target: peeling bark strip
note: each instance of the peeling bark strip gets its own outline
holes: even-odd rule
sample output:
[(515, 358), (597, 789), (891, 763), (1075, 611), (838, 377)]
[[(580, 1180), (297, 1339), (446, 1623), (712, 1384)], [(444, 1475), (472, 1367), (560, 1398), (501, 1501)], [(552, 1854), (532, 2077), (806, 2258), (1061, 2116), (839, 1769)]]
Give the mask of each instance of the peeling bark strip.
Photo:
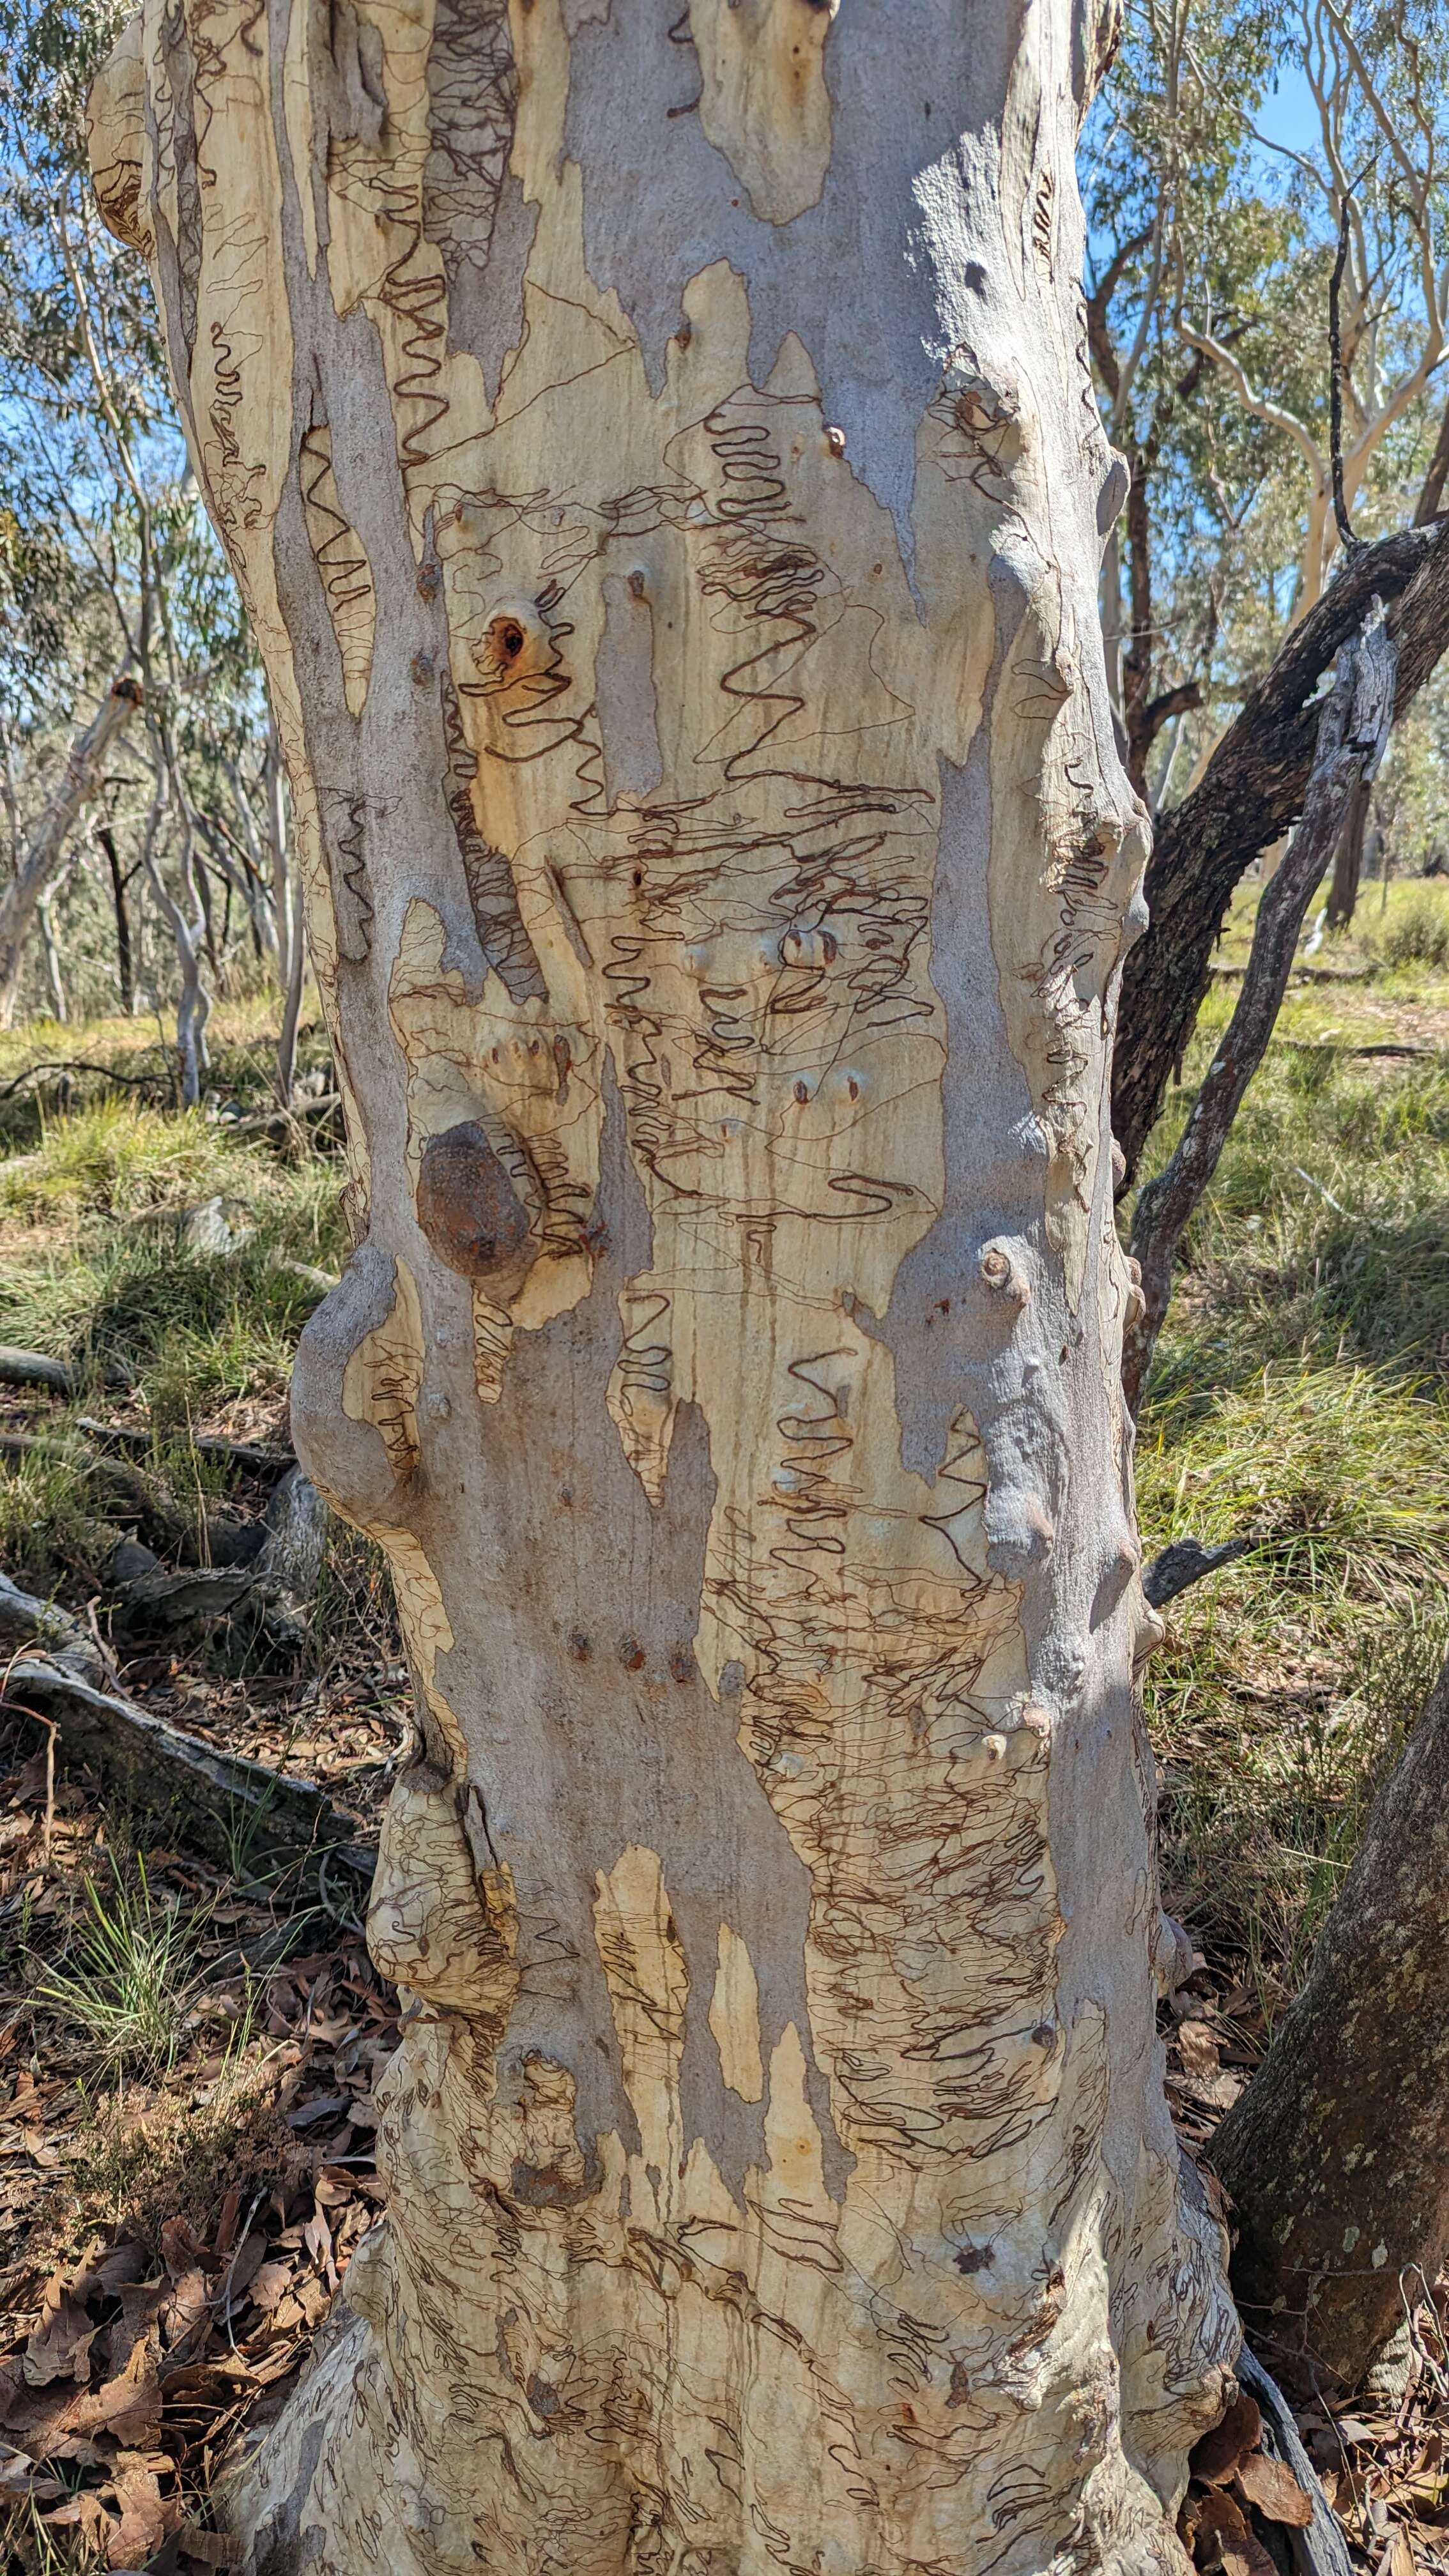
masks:
[[(391, 1810), (375, 1888), (374, 1951), (417, 2005), (385, 2089), (389, 2216), (348, 2274), (356, 2318), (230, 2493), (257, 2570), (578, 2576), (1167, 2574), (1187, 2448), (1218, 2411), (1236, 2333), (1207, 2212), (1182, 2203), (1153, 2034), (1154, 1969), (1165, 1964), (1131, 1676), (1158, 1629), (1137, 1581), (1105, 1093), (1116, 980), (1138, 913), (1146, 830), (1115, 756), (1094, 599), (1099, 494), (1112, 474), (1081, 352), (1074, 133), (1112, 11), (939, 0), (841, 13), (807, 0), (696, 0), (675, 20), (637, 0), (438, 0), (148, 0), (96, 88), (93, 149), (102, 204), (151, 254), (197, 472), (247, 596), (290, 766), (317, 967), (348, 1107), (358, 1251), (303, 1336), (293, 1418), (305, 1470), (390, 1556), (417, 1677), (424, 1745)], [(177, 193), (180, 120), (195, 130), (196, 220)]]

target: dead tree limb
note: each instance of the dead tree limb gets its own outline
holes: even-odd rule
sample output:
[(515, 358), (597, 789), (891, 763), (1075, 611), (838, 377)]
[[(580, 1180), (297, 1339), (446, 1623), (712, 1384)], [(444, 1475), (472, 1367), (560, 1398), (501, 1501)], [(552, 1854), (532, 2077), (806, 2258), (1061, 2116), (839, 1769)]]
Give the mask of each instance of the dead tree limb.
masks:
[(1160, 1609), (1206, 1576), (1245, 1554), (1252, 1542), (1244, 1537), (1216, 1545), (1208, 1545), (1190, 1536), (1171, 1543), (1144, 1567), (1141, 1580), (1144, 1596), (1154, 1609)]
[(67, 1059), (63, 1060), (45, 1060), (28, 1066), (0, 1087), (0, 1101), (8, 1100), (29, 1082), (47, 1075), (93, 1074), (111, 1082), (145, 1088), (165, 1090), (167, 1086), (158, 1074), (133, 1072), (90, 1060)]
[(1163, 1171), (1142, 1191), (1134, 1217), (1130, 1249), (1140, 1269), (1141, 1300), (1135, 1301), (1124, 1339), (1123, 1377), (1128, 1403), (1136, 1410), (1170, 1294), (1174, 1261), (1182, 1236), (1209, 1183), (1252, 1075), (1263, 1058), (1280, 1008), (1307, 905), (1333, 855), (1347, 807), (1359, 784), (1375, 773), (1392, 723), (1396, 653), (1380, 603), (1374, 602), (1360, 634), (1341, 648), (1334, 687), (1320, 717), (1317, 751), (1298, 830), (1258, 909), (1249, 963), (1232, 1017), (1193, 1104), (1183, 1136)]
[[(375, 1856), (358, 1838), (358, 1827), (316, 1786), (191, 1738), (139, 1706), (111, 1683), (104, 1686), (82, 1673), (47, 1604), (33, 1603), (34, 1625), (49, 1651), (14, 1655), (0, 1674), (0, 1704), (55, 1726), (63, 1750), (92, 1769), (127, 1807), (171, 1820), (189, 1842), (224, 1867), (233, 1868), (241, 1848), (252, 1871), (265, 1861), (291, 1866), (304, 1859), (313, 1879), (324, 1864), (343, 1873), (354, 1891), (370, 1882)], [(0, 1615), (8, 1618), (18, 1597), (8, 1584), (0, 1595)]]
[(1145, 887), (1151, 926), (1127, 957), (1123, 975), (1113, 1075), (1113, 1126), (1130, 1182), (1168, 1085), (1179, 1067), (1210, 980), (1212, 955), (1234, 890), (1252, 861), (1293, 826), (1303, 810), (1321, 710), (1314, 702), (1321, 677), (1362, 624), (1374, 596), (1390, 604), (1389, 629), (1398, 649), (1393, 716), (1400, 721), (1449, 643), (1449, 521), (1439, 520), (1360, 547), (1286, 641), (1217, 747), (1196, 789), (1158, 821)]
[(1263, 2421), (1263, 2450), (1282, 2460), (1314, 2504), (1313, 2522), (1304, 2529), (1281, 2527), (1282, 2537), (1291, 2555), (1296, 2576), (1354, 2576), (1353, 2564), (1342, 2528), (1330, 2507), (1320, 2479), (1300, 2437), (1293, 2413), (1277, 2384), (1246, 2344), (1236, 2364), (1237, 2379), (1258, 2405)]

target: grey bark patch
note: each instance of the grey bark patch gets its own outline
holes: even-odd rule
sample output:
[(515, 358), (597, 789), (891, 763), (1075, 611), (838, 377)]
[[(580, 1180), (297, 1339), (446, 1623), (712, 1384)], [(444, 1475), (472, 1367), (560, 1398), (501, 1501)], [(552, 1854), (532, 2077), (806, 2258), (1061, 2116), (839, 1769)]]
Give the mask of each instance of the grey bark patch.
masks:
[(611, 573), (604, 581), (605, 627), (596, 662), (596, 684), (608, 800), (612, 806), (624, 795), (646, 797), (656, 789), (664, 773), (657, 727), (657, 700), (654, 677), (654, 625), (649, 603), (629, 577)]
[(475, 356), (481, 368), (490, 405), (497, 403), (505, 364), (511, 352), (518, 348), (524, 336), (524, 281), (539, 219), (539, 205), (525, 198), (520, 181), (512, 172), (506, 173), (493, 217), (490, 250), (486, 268), (471, 260), (460, 262), (449, 292), (449, 346)]
[(258, 2533), (254, 2556), (255, 2576), (300, 2576), (323, 2556), (326, 2536), (316, 2524), (303, 2531), (302, 2520), (322, 2453), (327, 2426), (321, 2420), (307, 2427), (299, 2445), (299, 2472), (290, 2493), (278, 2503)]
[(169, 133), (175, 163), (177, 212), (175, 248), (179, 308), (188, 356), (195, 348), (198, 285), (201, 257), (202, 221), (195, 124), (195, 65), (185, 13), (179, 5), (163, 23), (163, 48), (176, 109)]
[(487, 266), (514, 130), (518, 91), (506, 0), (438, 0), (427, 59), (431, 148), (423, 177), (424, 235), (440, 249), (451, 287), (464, 265), (481, 270)]
[(373, 1423), (353, 1420), (343, 1410), (343, 1383), (348, 1360), (367, 1334), (383, 1323), (392, 1310), (396, 1292), (396, 1267), (391, 1253), (367, 1241), (352, 1254), (340, 1284), (315, 1310), (300, 1336), (294, 1366), (290, 1407), (297, 1457), (313, 1483), (339, 1513), (362, 1522), (396, 1520), (401, 1508), (396, 1480), (381, 1436)]

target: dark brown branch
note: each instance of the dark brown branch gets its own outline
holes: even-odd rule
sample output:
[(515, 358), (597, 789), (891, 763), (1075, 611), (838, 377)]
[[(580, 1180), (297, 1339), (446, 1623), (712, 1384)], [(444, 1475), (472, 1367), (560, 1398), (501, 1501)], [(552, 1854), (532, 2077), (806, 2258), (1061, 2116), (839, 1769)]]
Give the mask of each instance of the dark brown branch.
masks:
[(1398, 603), (1389, 623), (1399, 648), (1394, 713), (1399, 722), (1449, 644), (1449, 522), (1439, 521), (1360, 547), (1285, 642), (1271, 667), (1253, 687), (1194, 791), (1158, 822), (1146, 885), (1151, 927), (1125, 961), (1114, 1068), (1113, 1124), (1130, 1179), (1193, 1029), (1211, 974), (1211, 959), (1234, 889), (1258, 853), (1278, 841), (1298, 819), (1313, 760), (1319, 711), (1311, 704), (1320, 679), (1345, 641), (1358, 630), (1373, 596)]
[(1117, 249), (1098, 282), (1085, 300), (1090, 351), (1108, 395), (1115, 401), (1120, 387), (1120, 370), (1107, 321), (1111, 300), (1129, 262), (1149, 243), (1153, 228), (1150, 223)]
[(1387, 740), (1394, 702), (1395, 650), (1377, 606), (1359, 636), (1343, 648), (1334, 687), (1320, 718), (1317, 750), (1302, 817), (1292, 844), (1258, 906), (1249, 963), (1232, 1017), (1192, 1106), (1182, 1138), (1163, 1171), (1142, 1191), (1134, 1217), (1130, 1251), (1140, 1270), (1140, 1298), (1134, 1302), (1124, 1341), (1123, 1378), (1128, 1403), (1135, 1412), (1170, 1295), (1174, 1263), (1181, 1239), (1212, 1178), (1238, 1108), (1272, 1036), (1308, 903), (1333, 855), (1346, 811), (1359, 783), (1372, 778)]
[(1137, 794), (1146, 797), (1146, 762), (1151, 740), (1143, 723), (1152, 688), (1154, 629), (1151, 572), (1151, 538), (1148, 490), (1158, 451), (1157, 424), (1132, 460), (1126, 507), (1126, 525), (1130, 604), (1130, 638), (1122, 660), (1122, 714), (1128, 742), (1127, 769)]
[(1165, 725), (1179, 715), (1200, 708), (1204, 702), (1204, 691), (1201, 683), (1192, 681), (1177, 684), (1150, 700), (1141, 713), (1140, 724), (1149, 748)]
[(46, 1074), (88, 1073), (102, 1076), (110, 1081), (140, 1086), (163, 1087), (161, 1077), (154, 1073), (130, 1073), (116, 1067), (85, 1060), (53, 1060), (31, 1065), (0, 1087), (0, 1101), (9, 1099), (28, 1082)]

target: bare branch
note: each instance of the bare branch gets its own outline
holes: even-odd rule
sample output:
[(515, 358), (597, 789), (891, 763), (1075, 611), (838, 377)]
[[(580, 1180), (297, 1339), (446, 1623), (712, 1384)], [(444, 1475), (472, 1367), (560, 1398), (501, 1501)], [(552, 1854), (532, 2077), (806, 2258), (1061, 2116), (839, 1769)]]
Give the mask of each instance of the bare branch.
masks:
[(1339, 535), (1346, 550), (1357, 545), (1345, 502), (1342, 442), (1342, 422), (1344, 367), (1340, 323), (1340, 300), (1343, 275), (1349, 253), (1351, 198), (1345, 195), (1340, 210), (1337, 252), (1330, 282), (1329, 305), (1330, 385), (1330, 441), (1334, 513)]

